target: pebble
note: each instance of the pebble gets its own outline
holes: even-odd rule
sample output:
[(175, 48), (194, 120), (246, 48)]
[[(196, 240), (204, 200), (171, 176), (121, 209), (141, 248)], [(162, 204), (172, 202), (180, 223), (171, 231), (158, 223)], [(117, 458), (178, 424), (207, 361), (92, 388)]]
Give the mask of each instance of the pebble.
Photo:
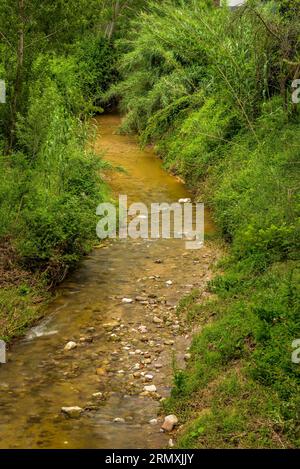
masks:
[(131, 298), (123, 298), (122, 301), (122, 303), (126, 304), (130, 304), (133, 303), (134, 300)]
[(103, 397), (103, 393), (101, 392), (95, 392), (97, 393), (93, 393), (92, 396), (92, 397), (97, 398), (102, 398)]
[(175, 426), (178, 422), (178, 418), (173, 414), (165, 417), (164, 421), (161, 428), (165, 431), (168, 432), (172, 431)]
[(125, 423), (125, 419), (123, 418), (117, 417), (119, 418), (115, 418), (114, 421), (116, 423), (123, 423), (121, 424)]
[(93, 342), (93, 337), (80, 337), (79, 341), (83, 343), (87, 342), (91, 342), (89, 343)]
[(160, 318), (156, 316), (154, 316), (153, 321), (153, 323), (158, 324), (164, 323), (162, 322), (164, 321)]
[(157, 425), (158, 421), (156, 418), (152, 418), (154, 419), (149, 420), (149, 424), (152, 425)]
[(170, 439), (168, 443), (169, 447), (172, 447), (170, 448), (174, 447), (174, 444), (173, 439)]
[(152, 381), (153, 379), (153, 375), (149, 374), (146, 374), (145, 377), (147, 381)]
[(73, 418), (78, 418), (81, 414), (83, 411), (82, 407), (74, 406), (72, 407), (62, 407), (61, 410), (64, 414), (68, 415), (68, 417)]
[(145, 302), (147, 301), (147, 297), (143, 296), (138, 296), (134, 299), (139, 302)]
[(157, 389), (155, 385), (147, 385), (145, 386), (144, 387), (144, 391), (152, 393), (150, 392), (156, 392)]
[(174, 343), (174, 341), (172, 340), (165, 340), (164, 343), (166, 345), (173, 345)]
[(191, 357), (191, 354), (190, 353), (186, 353), (184, 356), (184, 358), (187, 362)]
[(65, 351), (69, 351), (76, 348), (77, 346), (77, 344), (75, 342), (71, 341), (70, 341), (65, 345), (64, 349)]
[(166, 285), (170, 286), (174, 283), (173, 282), (172, 280), (168, 280), (167, 282), (166, 280)]

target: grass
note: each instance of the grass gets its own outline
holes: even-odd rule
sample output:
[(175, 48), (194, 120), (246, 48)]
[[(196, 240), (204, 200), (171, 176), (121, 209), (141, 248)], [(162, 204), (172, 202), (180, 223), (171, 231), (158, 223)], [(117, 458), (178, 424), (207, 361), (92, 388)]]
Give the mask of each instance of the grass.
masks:
[(210, 290), (216, 294), (212, 299), (202, 301), (200, 292), (194, 291), (179, 302), (178, 313), (199, 324), (199, 317), (204, 325), (200, 333), (195, 336), (191, 348), (191, 357), (185, 370), (176, 370), (174, 378), (174, 386), (171, 397), (164, 403), (165, 412), (177, 414), (183, 426), (178, 435), (177, 448), (283, 448), (298, 447), (300, 443), (300, 366), (291, 362), (292, 340), (300, 337), (299, 304), (300, 295), (299, 282), (300, 271), (294, 261), (273, 264), (264, 274), (255, 276), (245, 270), (244, 265), (227, 268), (222, 276), (216, 277), (210, 284)]
[(25, 284), (18, 286), (2, 288), (0, 292), (0, 338), (8, 343), (14, 338), (19, 337), (23, 335), (27, 327), (32, 325), (32, 324), (43, 316), (43, 307), (45, 304), (46, 300), (50, 298), (50, 294), (40, 286), (32, 286)]

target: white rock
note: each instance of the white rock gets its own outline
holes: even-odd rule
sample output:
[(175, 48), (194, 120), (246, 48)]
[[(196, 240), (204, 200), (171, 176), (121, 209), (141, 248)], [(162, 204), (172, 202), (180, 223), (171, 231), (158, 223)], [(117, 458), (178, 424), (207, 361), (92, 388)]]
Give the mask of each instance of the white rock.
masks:
[(77, 406), (72, 406), (74, 407), (62, 407), (61, 410), (63, 413), (67, 415), (71, 418), (78, 418), (81, 414), (83, 411), (83, 409)]
[(144, 387), (144, 391), (149, 392), (156, 392), (157, 389), (155, 385), (147, 385), (145, 386)]
[(147, 381), (152, 381), (153, 379), (153, 375), (149, 374), (146, 374), (145, 377)]
[(125, 423), (125, 419), (123, 418), (115, 418), (114, 421), (116, 423)]
[(178, 418), (174, 415), (173, 414), (165, 417), (164, 422), (161, 428), (165, 431), (168, 432), (172, 431), (174, 427), (178, 422)]
[(190, 353), (186, 353), (184, 356), (184, 358), (187, 362), (191, 357), (191, 354)]
[(65, 345), (64, 349), (65, 351), (69, 351), (76, 348), (77, 346), (77, 344), (75, 342), (71, 341), (70, 341)]
[(103, 397), (103, 393), (101, 392), (98, 392), (94, 393), (91, 395), (95, 398), (102, 398)]
[(146, 326), (142, 325), (138, 327), (138, 330), (142, 333), (147, 333), (148, 331)]
[(122, 301), (122, 303), (127, 304), (133, 303), (134, 300), (131, 298), (123, 298)]
[(166, 280), (166, 285), (170, 285), (169, 286), (173, 284), (173, 281), (172, 280), (168, 280), (167, 282)]
[(170, 448), (174, 447), (174, 443), (172, 439), (170, 439), (168, 443), (169, 447), (172, 447)]
[(150, 420), (149, 423), (149, 424), (153, 425), (157, 425), (158, 421), (156, 418), (154, 418)]

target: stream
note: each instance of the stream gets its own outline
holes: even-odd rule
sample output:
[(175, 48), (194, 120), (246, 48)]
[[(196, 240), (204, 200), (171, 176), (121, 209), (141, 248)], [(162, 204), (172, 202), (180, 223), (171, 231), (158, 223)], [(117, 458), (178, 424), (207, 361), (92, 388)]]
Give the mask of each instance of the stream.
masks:
[[(216, 251), (209, 241), (199, 250), (187, 250), (183, 239), (136, 240), (130, 239), (107, 241), (99, 245), (60, 286), (56, 296), (46, 308), (45, 317), (8, 351), (8, 362), (0, 367), (0, 448), (165, 448), (171, 435), (159, 431), (164, 417), (160, 415), (160, 400), (169, 395), (173, 377), (172, 363), (175, 357), (178, 366), (184, 366), (186, 355), (194, 332), (188, 324), (176, 314), (176, 304), (181, 297), (195, 288), (205, 289), (206, 282), (211, 278), (213, 265), (217, 257)], [(120, 135), (116, 132), (120, 122), (119, 115), (109, 114), (95, 119), (97, 130), (96, 150), (105, 154), (105, 159), (114, 165), (123, 167), (125, 172), (107, 171), (107, 178), (115, 196), (126, 193), (129, 202), (175, 202), (190, 195), (182, 183), (162, 169), (161, 162), (150, 148), (140, 149), (134, 137)], [(78, 418), (72, 418), (61, 412), (61, 407), (78, 406), (84, 410)], [(205, 230), (208, 234), (214, 229), (207, 213)], [(67, 352), (65, 346), (71, 340), (78, 345)], [(144, 390), (148, 385), (155, 385), (156, 391)], [(123, 303), (124, 298), (133, 299), (132, 303)]]

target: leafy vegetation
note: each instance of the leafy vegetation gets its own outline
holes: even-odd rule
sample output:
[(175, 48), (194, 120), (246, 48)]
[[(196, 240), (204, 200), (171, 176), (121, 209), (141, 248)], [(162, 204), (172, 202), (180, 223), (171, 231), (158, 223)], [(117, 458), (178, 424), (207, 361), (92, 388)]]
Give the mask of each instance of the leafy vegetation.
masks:
[(1, 291), (0, 296), (0, 338), (8, 339), (22, 332), (24, 327), (41, 314), (38, 306), (50, 287), (60, 282), (83, 255), (89, 251), (95, 241), (96, 207), (101, 201), (108, 198), (108, 191), (102, 179), (103, 162), (100, 155), (93, 154), (88, 143), (94, 138), (89, 123), (90, 116), (103, 111), (101, 101), (103, 94), (118, 77), (116, 66), (117, 52), (114, 43), (121, 30), (125, 30), (131, 17), (143, 6), (143, 2), (90, 0), (54, 2), (50, 1), (37, 2), (33, 0), (5, 0), (0, 7), (0, 79), (5, 80), (7, 92), (6, 104), (0, 104), (0, 254)]
[(299, 109), (292, 99), (292, 81), (299, 78), (299, 2), (250, 1), (235, 11), (214, 7), (213, 2), (192, 1), (151, 4), (150, 11), (142, 13), (130, 37), (118, 45), (125, 52), (120, 61), (121, 80), (105, 95), (121, 97), (121, 108), (125, 114), (122, 131), (139, 133), (142, 144), (153, 144), (169, 170), (183, 177), (200, 199), (208, 201), (221, 233), (230, 244), (229, 256), (222, 263), (223, 274), (216, 277), (208, 286), (215, 299), (207, 301), (197, 291), (180, 302), (178, 313), (202, 325), (202, 332), (193, 340), (191, 359), (186, 370), (176, 370), (172, 397), (166, 404), (166, 411), (178, 413), (186, 423), (179, 439), (179, 447), (297, 447), (300, 442), (299, 396), (300, 382), (300, 368), (291, 359), (293, 340), (300, 338), (299, 243)]

